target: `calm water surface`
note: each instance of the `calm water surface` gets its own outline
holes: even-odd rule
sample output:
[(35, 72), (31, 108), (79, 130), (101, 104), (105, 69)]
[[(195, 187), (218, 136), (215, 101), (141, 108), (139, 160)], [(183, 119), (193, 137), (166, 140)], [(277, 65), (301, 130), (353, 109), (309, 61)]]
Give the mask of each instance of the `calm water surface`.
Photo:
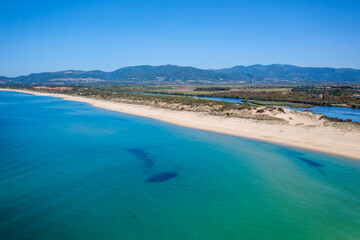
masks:
[[(222, 101), (236, 103), (243, 103), (242, 99), (236, 98), (231, 98), (213, 97), (209, 97), (193, 96), (189, 95), (169, 94), (157, 93), (153, 93), (135, 92), (128, 92), (131, 93), (136, 94), (153, 95), (173, 96), (191, 97), (200, 99), (204, 99), (218, 101)], [(251, 104), (253, 103), (248, 103)]]
[(28, 94), (0, 91), (0, 239), (125, 239), (129, 240), (194, 239), (277, 239), (360, 239), (360, 163), (354, 160), (251, 140), (180, 127), (158, 121), (110, 111), (92, 107), (88, 104), (61, 100), (57, 98), (33, 96)]
[(351, 119), (353, 121), (360, 122), (360, 109), (355, 109), (342, 107), (338, 107), (326, 106), (328, 107), (320, 106), (315, 106), (317, 107), (305, 108), (289, 108), (292, 109), (302, 111), (309, 110), (317, 114), (322, 114), (329, 117), (334, 117), (345, 120), (347, 119)]

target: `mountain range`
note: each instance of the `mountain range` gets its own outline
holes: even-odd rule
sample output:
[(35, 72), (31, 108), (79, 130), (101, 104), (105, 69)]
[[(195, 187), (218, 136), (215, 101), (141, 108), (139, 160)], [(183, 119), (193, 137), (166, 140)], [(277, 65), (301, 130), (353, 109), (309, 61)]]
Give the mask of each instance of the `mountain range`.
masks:
[(0, 76), (0, 85), (9, 85), (13, 84), (30, 85), (108, 85), (131, 84), (224, 84), (247, 83), (262, 84), (260, 83), (275, 84), (360, 84), (360, 70), (348, 68), (337, 68), (301, 67), (290, 65), (277, 64), (269, 65), (258, 65), (248, 66), (235, 66), (231, 68), (217, 69), (208, 69), (208, 70), (191, 67), (185, 67), (174, 65), (169, 65), (153, 66), (145, 65), (121, 68), (112, 72), (106, 72), (98, 70), (90, 71), (70, 70), (54, 72), (33, 73), (25, 76), (13, 77), (14, 78)]

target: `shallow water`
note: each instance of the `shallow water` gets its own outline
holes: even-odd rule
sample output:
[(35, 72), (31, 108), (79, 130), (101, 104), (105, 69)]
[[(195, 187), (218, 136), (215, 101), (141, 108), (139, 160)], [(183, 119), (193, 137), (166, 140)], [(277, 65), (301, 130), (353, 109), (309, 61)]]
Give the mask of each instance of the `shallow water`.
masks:
[(360, 239), (360, 165), (358, 161), (330, 155), (252, 140), (181, 127), (150, 119), (95, 108), (88, 104), (13, 92), (0, 92), (0, 239), (157, 239)]

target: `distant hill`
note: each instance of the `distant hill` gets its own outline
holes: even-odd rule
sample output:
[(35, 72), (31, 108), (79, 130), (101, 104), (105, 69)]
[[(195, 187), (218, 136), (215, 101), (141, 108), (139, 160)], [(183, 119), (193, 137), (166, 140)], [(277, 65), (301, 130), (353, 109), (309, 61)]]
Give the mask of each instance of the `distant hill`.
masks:
[(237, 66), (230, 68), (215, 70), (217, 73), (232, 74), (235, 79), (237, 75), (243, 77), (244, 75), (249, 78), (256, 82), (277, 83), (309, 83), (313, 84), (328, 83), (351, 83), (360, 82), (360, 70), (345, 68), (337, 69), (339, 68), (333, 68), (305, 67), (301, 67), (290, 65), (274, 64), (272, 65), (253, 65), (245, 67), (246, 66)]
[[(181, 83), (202, 82), (219, 82), (224, 81), (227, 74), (218, 73), (210, 70), (205, 70), (192, 67), (184, 67), (173, 65), (152, 66), (146, 65), (142, 66), (128, 67), (122, 68), (110, 73), (111, 79), (115, 81), (118, 80), (130, 82), (146, 81), (147, 82), (162, 82), (166, 83), (177, 82)], [(232, 79), (225, 79), (230, 80)]]
[(209, 84), (216, 83), (220, 84), (245, 82), (246, 83), (261, 83), (304, 84), (313, 84), (336, 83), (342, 84), (349, 83), (360, 83), (360, 70), (350, 69), (321, 68), (305, 67), (300, 67), (289, 65), (274, 64), (270, 65), (237, 66), (229, 68), (214, 70), (205, 70), (192, 67), (185, 67), (174, 65), (151, 66), (147, 65), (121, 68), (112, 72), (104, 72), (99, 70), (89, 71), (70, 70), (55, 72), (33, 73), (26, 76), (21, 76), (12, 78), (4, 77), (0, 77), (0, 85), (9, 84), (42, 85), (105, 85), (128, 84)]

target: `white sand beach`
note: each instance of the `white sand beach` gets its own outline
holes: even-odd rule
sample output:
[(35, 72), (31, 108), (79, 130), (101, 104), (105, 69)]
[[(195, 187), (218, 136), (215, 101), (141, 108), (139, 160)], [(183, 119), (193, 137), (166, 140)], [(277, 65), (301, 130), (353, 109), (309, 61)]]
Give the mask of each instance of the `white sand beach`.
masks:
[(7, 91), (14, 91), (32, 94), (40, 96), (46, 96), (59, 97), (65, 100), (83, 102), (88, 103), (96, 107), (154, 119), (186, 127), (199, 129), (237, 136), (254, 139), (323, 152), (331, 154), (338, 155), (360, 160), (360, 134), (359, 127), (351, 127), (346, 128), (323, 124), (315, 114), (309, 113), (304, 113), (286, 109), (285, 112), (276, 116), (287, 120), (286, 124), (272, 121), (248, 119), (242, 118), (214, 116), (206, 113), (187, 111), (180, 111), (143, 105), (118, 102), (105, 101), (91, 98), (50, 93), (43, 93), (24, 90), (0, 89)]

